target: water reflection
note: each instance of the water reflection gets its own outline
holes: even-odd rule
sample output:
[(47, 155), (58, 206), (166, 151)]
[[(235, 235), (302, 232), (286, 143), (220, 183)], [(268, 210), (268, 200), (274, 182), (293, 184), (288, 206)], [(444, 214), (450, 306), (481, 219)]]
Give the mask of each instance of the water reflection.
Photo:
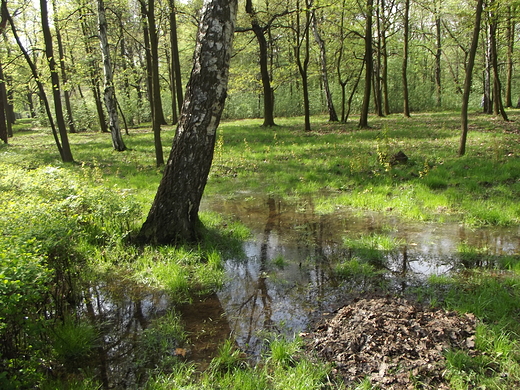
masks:
[(139, 338), (143, 331), (148, 328), (152, 320), (164, 314), (171, 306), (167, 295), (162, 292), (144, 287), (123, 279), (111, 280), (110, 278), (105, 281), (91, 286), (84, 293), (83, 305), (81, 309), (96, 326), (100, 334), (101, 339), (97, 348), (96, 363), (97, 372), (104, 388), (127, 388), (132, 387), (139, 383), (142, 379), (136, 364)]
[[(488, 257), (519, 254), (519, 229), (472, 229), (456, 224), (401, 223), (394, 218), (381, 216), (373, 213), (362, 215), (350, 213), (345, 211), (327, 215), (316, 213), (311, 199), (305, 199), (290, 203), (274, 198), (250, 198), (226, 200), (216, 198), (207, 199), (202, 208), (237, 218), (252, 230), (254, 238), (244, 244), (246, 259), (230, 259), (225, 262), (228, 281), (218, 295), (228, 318), (232, 334), (241, 348), (252, 354), (258, 354), (268, 331), (290, 335), (304, 330), (324, 313), (331, 312), (347, 303), (353, 295), (376, 288), (378, 282), (397, 290), (404, 290), (423, 281), (429, 275), (446, 273), (461, 267), (461, 259), (457, 253), (461, 244), (479, 250), (484, 248)], [(401, 243), (396, 250), (384, 254), (384, 260), (379, 266), (388, 272), (378, 280), (369, 279), (339, 280), (332, 271), (337, 262), (348, 257), (350, 251), (341, 244), (348, 237), (358, 237), (363, 234), (384, 234)]]

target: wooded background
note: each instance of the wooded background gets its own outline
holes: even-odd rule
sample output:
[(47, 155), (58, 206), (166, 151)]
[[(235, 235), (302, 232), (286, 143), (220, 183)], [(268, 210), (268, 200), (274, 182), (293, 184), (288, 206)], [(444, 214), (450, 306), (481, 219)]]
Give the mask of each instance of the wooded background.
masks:
[[(264, 117), (264, 125), (273, 125), (277, 116), (306, 115), (305, 129), (310, 130), (309, 115), (328, 113), (331, 120), (347, 121), (351, 113), (360, 113), (364, 108), (380, 116), (401, 112), (406, 116), (415, 111), (451, 110), (460, 108), (467, 64), (475, 21), (476, 1), (406, 0), (322, 0), (256, 1), (248, 0), (240, 3), (224, 118)], [(124, 145), (111, 128), (118, 126), (125, 128), (152, 121), (156, 134), (162, 124), (176, 123), (183, 98), (183, 93), (191, 68), (201, 0), (146, 0), (2, 0), (2, 43), (0, 50), (1, 105), (8, 123), (0, 117), (0, 126), (4, 128), (17, 117), (33, 117), (42, 125), (55, 125), (65, 144), (63, 132), (96, 131), (113, 131), (114, 149), (124, 150)], [(519, 2), (511, 0), (486, 0), (484, 4), (469, 107), (498, 115), (504, 107), (517, 106), (520, 97), (515, 69), (519, 56), (515, 49), (518, 38)]]

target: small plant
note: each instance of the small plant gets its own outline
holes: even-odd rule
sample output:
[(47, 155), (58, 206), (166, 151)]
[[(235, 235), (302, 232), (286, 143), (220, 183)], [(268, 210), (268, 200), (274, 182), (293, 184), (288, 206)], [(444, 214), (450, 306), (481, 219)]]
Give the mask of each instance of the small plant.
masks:
[(216, 357), (211, 361), (210, 366), (210, 370), (213, 372), (231, 372), (243, 367), (245, 366), (245, 361), (241, 353), (230, 339), (227, 339), (218, 349), (218, 353)]
[(71, 319), (66, 319), (63, 323), (57, 326), (52, 329), (52, 343), (56, 358), (69, 372), (73, 372), (79, 369), (83, 369), (89, 366), (90, 362), (89, 360), (92, 354), (98, 338), (98, 333), (93, 325), (83, 322), (76, 322)]
[(279, 268), (284, 268), (286, 265), (287, 264), (286, 261), (282, 255), (277, 255), (272, 259), (272, 263)]

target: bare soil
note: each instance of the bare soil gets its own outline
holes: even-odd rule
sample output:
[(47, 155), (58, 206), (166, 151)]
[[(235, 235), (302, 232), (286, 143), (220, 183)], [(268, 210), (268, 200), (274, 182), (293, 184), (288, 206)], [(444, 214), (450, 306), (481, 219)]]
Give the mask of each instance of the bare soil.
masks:
[(334, 364), (333, 376), (351, 386), (367, 377), (371, 380), (372, 385), (385, 389), (403, 389), (424, 388), (449, 389), (445, 375), (445, 363), (444, 352), (449, 349), (461, 349), (475, 355), (474, 342), (476, 319), (472, 314), (462, 315), (456, 312), (429, 308), (404, 298), (385, 296), (360, 299), (338, 310), (333, 317), (321, 324), (311, 333), (304, 334), (309, 349), (315, 351), (323, 359)]

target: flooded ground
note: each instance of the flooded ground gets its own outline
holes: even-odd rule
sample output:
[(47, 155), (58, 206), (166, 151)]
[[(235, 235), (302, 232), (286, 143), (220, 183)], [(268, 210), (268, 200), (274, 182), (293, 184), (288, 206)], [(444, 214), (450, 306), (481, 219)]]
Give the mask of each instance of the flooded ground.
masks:
[[(217, 294), (195, 298), (192, 304), (174, 308), (181, 313), (191, 343), (177, 349), (178, 345), (171, 345), (172, 355), (179, 354), (205, 368), (223, 341), (231, 336), (242, 350), (254, 358), (261, 354), (264, 341), (276, 334), (290, 337), (310, 328), (315, 321), (334, 312), (362, 293), (375, 290), (380, 286), (400, 292), (422, 283), (432, 274), (444, 274), (463, 268), (465, 259), (458, 254), (461, 247), (469, 248), (476, 253), (486, 253), (470, 266), (481, 266), (507, 255), (519, 254), (520, 250), (520, 231), (518, 227), (511, 229), (471, 229), (457, 224), (403, 223), (394, 218), (370, 213), (361, 214), (343, 211), (325, 215), (316, 213), (311, 200), (289, 202), (269, 197), (248, 197), (224, 201), (219, 198), (205, 199), (201, 209), (217, 212), (240, 221), (253, 231), (251, 239), (244, 243), (242, 257), (225, 259), (226, 283)], [(106, 387), (124, 388), (140, 381), (138, 347), (140, 336), (153, 319), (160, 317), (173, 308), (167, 294), (145, 289), (134, 289), (130, 284), (119, 281), (96, 286), (89, 291), (84, 310), (97, 324), (105, 324), (103, 342), (99, 349), (101, 376)], [(375, 235), (389, 236), (396, 245), (393, 250), (382, 253), (383, 260), (376, 265), (383, 271), (380, 278), (339, 278), (334, 271), (337, 264), (352, 255), (350, 248), (343, 243), (349, 239)]]
[[(463, 267), (463, 259), (458, 253), (461, 247), (470, 248), (474, 253), (485, 252), (487, 261), (493, 261), (501, 256), (518, 254), (520, 246), (519, 228), (507, 229), (471, 229), (458, 224), (402, 223), (395, 218), (382, 216), (372, 213), (361, 214), (344, 211), (323, 215), (316, 213), (311, 200), (304, 200), (294, 203), (267, 197), (251, 197), (238, 200), (209, 199), (203, 208), (234, 217), (242, 222), (252, 230), (253, 238), (244, 244), (245, 258), (229, 259), (224, 263), (228, 279), (218, 296), (233, 336), (240, 348), (253, 355), (259, 354), (264, 340), (269, 332), (291, 336), (307, 329), (314, 321), (344, 305), (361, 292), (376, 289), (378, 282), (394, 290), (402, 291), (421, 283), (431, 274), (444, 274)], [(338, 279), (333, 271), (336, 264), (349, 255), (349, 249), (343, 245), (345, 239), (378, 234), (391, 236), (398, 244), (396, 249), (384, 254), (385, 261), (380, 265), (388, 272), (378, 281)]]

